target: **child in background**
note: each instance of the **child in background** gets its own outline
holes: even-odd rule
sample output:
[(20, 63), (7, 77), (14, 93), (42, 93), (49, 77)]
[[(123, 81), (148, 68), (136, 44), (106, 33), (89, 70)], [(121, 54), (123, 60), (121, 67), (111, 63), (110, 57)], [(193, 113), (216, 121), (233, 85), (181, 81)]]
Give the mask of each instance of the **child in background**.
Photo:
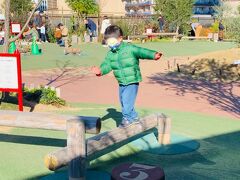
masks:
[(46, 42), (46, 28), (45, 23), (43, 23), (40, 28), (40, 35), (41, 33), (40, 37), (42, 42)]
[(159, 60), (163, 54), (155, 51), (142, 48), (138, 47), (134, 45), (123, 42), (123, 33), (120, 27), (114, 25), (110, 25), (106, 30), (104, 36), (106, 40), (107, 44), (111, 49), (108, 53), (105, 59), (100, 67), (93, 66), (92, 71), (98, 76), (102, 76), (107, 74), (112, 71), (119, 84), (119, 93), (120, 101), (122, 109), (122, 115), (123, 117), (121, 122), (120, 127), (125, 127), (133, 123), (138, 122), (138, 115), (134, 108), (139, 86), (139, 82), (141, 82), (142, 78), (139, 65), (139, 59), (146, 59)]

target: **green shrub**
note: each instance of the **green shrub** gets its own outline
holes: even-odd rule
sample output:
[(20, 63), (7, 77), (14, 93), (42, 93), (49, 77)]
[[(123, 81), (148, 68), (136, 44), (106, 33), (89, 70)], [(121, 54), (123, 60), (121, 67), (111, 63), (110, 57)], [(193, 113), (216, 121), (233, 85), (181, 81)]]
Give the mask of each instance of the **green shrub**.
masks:
[(145, 31), (145, 22), (141, 19), (134, 18), (132, 19), (122, 19), (115, 22), (116, 26), (117, 25), (122, 29), (124, 34), (124, 38), (127, 38), (127, 36), (136, 35), (140, 35), (144, 33)]
[(51, 105), (58, 106), (56, 107), (64, 106), (66, 105), (66, 101), (58, 97), (57, 96), (56, 91), (49, 89), (51, 88), (46, 88), (42, 87), (41, 88), (29, 90), (28, 89), (24, 89), (24, 91), (23, 95), (26, 100), (42, 104)]
[(214, 22), (210, 28), (211, 32), (213, 33), (217, 33), (219, 30), (219, 22), (215, 21), (217, 22)]
[(240, 17), (237, 17), (235, 18), (232, 17), (230, 18), (225, 19), (224, 23), (226, 28), (225, 33), (226, 38), (229, 39), (234, 39), (240, 46)]
[(54, 29), (50, 27), (49, 26), (47, 33), (47, 34), (49, 38), (50, 43), (56, 43), (56, 38), (54, 36)]

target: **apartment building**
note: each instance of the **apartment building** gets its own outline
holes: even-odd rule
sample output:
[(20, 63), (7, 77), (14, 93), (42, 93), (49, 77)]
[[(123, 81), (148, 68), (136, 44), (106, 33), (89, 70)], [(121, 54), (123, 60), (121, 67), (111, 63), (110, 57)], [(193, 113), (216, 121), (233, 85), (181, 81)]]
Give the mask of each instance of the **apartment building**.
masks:
[[(234, 13), (235, 11), (236, 13), (238, 5), (240, 5), (240, 0), (224, 0), (226, 1), (218, 0), (195, 0), (193, 11), (193, 15), (198, 16), (206, 16), (213, 17), (211, 16), (215, 13), (214, 8), (214, 6), (220, 6), (225, 3), (226, 4), (231, 7), (232, 7)], [(125, 4), (126, 15), (130, 16), (135, 15), (141, 15), (145, 16), (148, 15), (152, 15), (155, 13), (154, 10), (155, 0), (123, 0)]]
[[(48, 13), (49, 14), (53, 16), (70, 16), (74, 13), (73, 12), (66, 2), (64, 1), (66, 0), (44, 0), (42, 4), (39, 9), (41, 11), (47, 11)], [(101, 16), (105, 15), (112, 16), (124, 16), (125, 14), (125, 8), (124, 4), (122, 0), (99, 0), (95, 1), (99, 4), (100, 10), (100, 14)], [(39, 0), (34, 0), (37, 1)]]
[(202, 16), (208, 17), (206, 16), (212, 17), (215, 13), (214, 7), (217, 6), (227, 5), (231, 10), (231, 14), (233, 15), (237, 13), (238, 13), (237, 7), (240, 5), (240, 0), (224, 0), (226, 1), (218, 0), (196, 0), (196, 1), (194, 5), (193, 13), (195, 17), (204, 17)]
[(146, 16), (153, 15), (154, 13), (154, 0), (124, 0), (126, 15), (130, 16), (137, 15), (142, 16)]

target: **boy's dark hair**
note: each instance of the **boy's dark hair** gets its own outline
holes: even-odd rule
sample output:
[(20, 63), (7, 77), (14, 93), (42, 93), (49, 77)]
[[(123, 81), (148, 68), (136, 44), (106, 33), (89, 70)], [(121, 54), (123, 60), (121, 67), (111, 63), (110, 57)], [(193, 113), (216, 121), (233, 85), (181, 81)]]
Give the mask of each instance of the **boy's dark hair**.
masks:
[(123, 36), (123, 32), (121, 28), (120, 27), (115, 25), (112, 25), (107, 28), (106, 29), (104, 34), (104, 38), (106, 39), (111, 38), (118, 38), (122, 36)]

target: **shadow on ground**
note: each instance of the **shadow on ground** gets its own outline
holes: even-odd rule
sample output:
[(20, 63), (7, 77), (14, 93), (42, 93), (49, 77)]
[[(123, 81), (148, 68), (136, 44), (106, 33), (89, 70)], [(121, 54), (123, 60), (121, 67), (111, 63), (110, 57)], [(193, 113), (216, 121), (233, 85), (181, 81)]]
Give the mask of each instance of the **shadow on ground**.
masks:
[(58, 83), (56, 87), (61, 87), (68, 84), (73, 83), (76, 81), (83, 79), (88, 73), (89, 75), (89, 68), (85, 67), (86, 68), (82, 67), (80, 68), (70, 62), (72, 61), (70, 60), (63, 62), (57, 62), (57, 68), (52, 70), (51, 72), (46, 74), (45, 79), (47, 81), (46, 86), (47, 86)]
[(176, 95), (180, 96), (184, 96), (188, 93), (193, 93), (197, 95), (197, 99), (205, 99), (212, 105), (216, 107), (221, 110), (225, 111), (231, 114), (236, 118), (240, 118), (240, 96), (235, 93), (240, 87), (240, 81), (230, 82), (225, 82), (225, 83), (217, 81), (198, 80), (194, 79), (183, 73), (171, 72), (172, 73), (164, 74), (160, 73), (152, 75), (149, 79), (150, 79), (150, 83), (169, 86), (166, 90), (171, 90), (176, 91)]
[(122, 118), (122, 113), (113, 108), (109, 108), (108, 110), (107, 108), (107, 114), (100, 119), (103, 121), (110, 119), (113, 119), (116, 123), (116, 127), (117, 127), (121, 124)]
[[(207, 138), (198, 140), (201, 145), (198, 150), (190, 153), (175, 155), (159, 155), (148, 153), (141, 151), (136, 151), (136, 149), (128, 144), (122, 148), (116, 150), (91, 162), (90, 170), (99, 171), (107, 171), (111, 172), (111, 169), (121, 163), (128, 162), (140, 163), (159, 166), (163, 167), (166, 174), (166, 179), (182, 179), (199, 180), (211, 179), (215, 180), (222, 179), (239, 179), (240, 177), (239, 171), (240, 167), (239, 161), (240, 155), (239, 153), (240, 143), (239, 139), (240, 135), (240, 131), (223, 134)], [(0, 135), (0, 141), (18, 143), (53, 146), (61, 147), (66, 143), (62, 140), (47, 138), (42, 139), (37, 137), (31, 137), (27, 143), (26, 137), (7, 135)], [(40, 179), (45, 176), (53, 174), (51, 173), (46, 173), (41, 175), (27, 178), (29, 180)], [(66, 179), (63, 177), (58, 177), (57, 180)]]

